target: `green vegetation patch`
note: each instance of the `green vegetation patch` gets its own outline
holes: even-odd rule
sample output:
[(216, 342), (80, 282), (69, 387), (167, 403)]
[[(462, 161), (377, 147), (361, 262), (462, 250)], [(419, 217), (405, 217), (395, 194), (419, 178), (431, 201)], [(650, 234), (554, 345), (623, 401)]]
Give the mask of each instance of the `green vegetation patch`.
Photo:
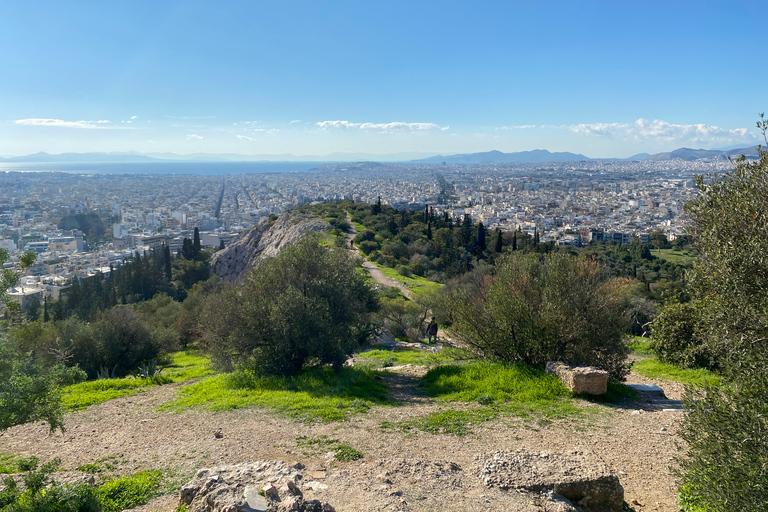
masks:
[(356, 357), (356, 367), (361, 368), (385, 368), (389, 367), (409, 364), (416, 365), (433, 366), (451, 361), (452, 357), (442, 351), (433, 353), (419, 350), (374, 349), (369, 351), (359, 353)]
[(17, 455), (10, 453), (0, 453), (0, 474), (12, 474), (20, 472), (29, 471), (37, 466), (39, 459), (34, 456), (28, 458), (20, 457)]
[(720, 381), (720, 377), (711, 371), (704, 369), (683, 369), (670, 364), (660, 362), (654, 358), (650, 358), (633, 363), (632, 370), (641, 375), (651, 378), (657, 378), (675, 381), (692, 386), (701, 387), (708, 383), (714, 386), (718, 385)]
[(689, 250), (667, 249), (652, 249), (652, 254), (671, 262), (682, 265), (691, 265), (696, 258)]
[(418, 416), (397, 422), (382, 422), (381, 428), (386, 431), (397, 430), (408, 433), (415, 429), (432, 434), (449, 434), (461, 437), (470, 432), (470, 426), (494, 419), (499, 415), (498, 411), (490, 408), (479, 408), (467, 410), (449, 410), (441, 411), (422, 416)]
[(102, 379), (75, 384), (64, 388), (62, 402), (65, 408), (69, 410), (81, 410), (95, 404), (126, 396), (134, 395), (143, 391), (150, 386), (190, 380), (212, 374), (208, 359), (188, 352), (177, 352), (170, 355), (171, 361), (169, 365), (165, 367), (159, 376), (149, 379), (143, 379), (130, 377), (117, 379)]
[(204, 407), (213, 411), (222, 411), (248, 407), (266, 407), (292, 418), (307, 421), (343, 421), (353, 414), (365, 412), (374, 404), (388, 405), (387, 388), (373, 371), (346, 367), (336, 373), (331, 367), (312, 367), (301, 370), (297, 375), (290, 377), (273, 376), (263, 377), (244, 372), (216, 375), (183, 388), (175, 401), (165, 404), (160, 408), (178, 411), (191, 407)]
[(641, 356), (653, 356), (654, 354), (650, 347), (650, 341), (648, 338), (634, 337), (627, 337), (627, 344), (630, 350), (634, 355)]
[(160, 485), (162, 477), (160, 471), (145, 471), (129, 476), (109, 481), (99, 486), (97, 493), (105, 512), (117, 512), (143, 505), (159, 494)]
[(429, 280), (423, 277), (417, 276), (408, 277), (400, 274), (394, 269), (383, 265), (377, 265), (384, 275), (401, 283), (407, 286), (413, 293), (417, 297), (428, 295), (440, 291), (444, 285)]
[(300, 436), (296, 438), (297, 445), (305, 456), (317, 455), (324, 452), (332, 451), (336, 459), (340, 461), (353, 461), (363, 458), (363, 454), (359, 451), (346, 444), (342, 444), (339, 440), (327, 437), (326, 435), (320, 435), (318, 436)]

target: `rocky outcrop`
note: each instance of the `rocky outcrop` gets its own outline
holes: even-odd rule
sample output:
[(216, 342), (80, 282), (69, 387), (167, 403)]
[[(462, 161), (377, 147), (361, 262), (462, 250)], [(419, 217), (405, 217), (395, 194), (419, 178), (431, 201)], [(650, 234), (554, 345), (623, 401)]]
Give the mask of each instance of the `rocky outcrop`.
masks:
[(336, 512), (332, 506), (319, 500), (305, 500), (301, 487), (313, 488), (312, 472), (303, 472), (304, 466), (300, 464), (288, 465), (281, 461), (260, 461), (252, 463), (224, 466), (207, 469), (200, 469), (192, 480), (180, 489), (180, 505), (186, 505), (188, 512), (273, 512)]
[(210, 265), (211, 273), (231, 282), (238, 282), (247, 271), (263, 259), (277, 255), (281, 249), (297, 241), (308, 232), (319, 232), (331, 227), (326, 221), (310, 215), (293, 212), (284, 212), (272, 223), (266, 217), (235, 243), (217, 253), (211, 258)]
[(595, 367), (572, 367), (559, 362), (548, 362), (546, 366), (546, 372), (553, 375), (557, 376), (572, 393), (577, 394), (604, 395), (607, 391), (608, 372)]
[[(549, 453), (507, 452), (498, 451), (484, 458), (479, 474), (486, 486), (543, 493), (554, 492), (579, 506), (591, 511), (622, 512), (624, 500), (624, 489), (620, 484), (617, 476), (611, 472), (607, 465), (590, 452), (576, 449), (566, 454)], [(567, 501), (558, 499), (559, 503), (549, 503), (547, 509), (568, 511), (571, 506)]]

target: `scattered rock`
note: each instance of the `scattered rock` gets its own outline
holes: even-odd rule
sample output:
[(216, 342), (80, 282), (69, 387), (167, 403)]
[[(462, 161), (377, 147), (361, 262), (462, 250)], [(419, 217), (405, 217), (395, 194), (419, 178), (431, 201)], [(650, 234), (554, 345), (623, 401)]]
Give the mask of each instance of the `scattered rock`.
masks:
[[(180, 504), (186, 504), (189, 512), (264, 512), (268, 511), (289, 512), (333, 512), (333, 507), (318, 500), (304, 500), (302, 491), (297, 483), (303, 480), (301, 470), (305, 466), (298, 464), (288, 465), (281, 461), (260, 461), (251, 463), (200, 469), (190, 482), (183, 486), (180, 491)], [(281, 482), (281, 487), (278, 491), (273, 482)]]
[(558, 377), (569, 390), (575, 394), (604, 395), (607, 391), (608, 372), (595, 367), (572, 367), (560, 362), (548, 362), (546, 366), (546, 372)]
[[(605, 510), (613, 512), (621, 512), (624, 499), (624, 490), (618, 479), (603, 462), (586, 452), (575, 451), (567, 455), (551, 453), (541, 458), (541, 454), (524, 452), (497, 452), (485, 458), (479, 473), (486, 486), (535, 492), (539, 493), (557, 490), (557, 494), (581, 505), (591, 507), (590, 510)], [(553, 510), (569, 510), (562, 505), (558, 504)]]

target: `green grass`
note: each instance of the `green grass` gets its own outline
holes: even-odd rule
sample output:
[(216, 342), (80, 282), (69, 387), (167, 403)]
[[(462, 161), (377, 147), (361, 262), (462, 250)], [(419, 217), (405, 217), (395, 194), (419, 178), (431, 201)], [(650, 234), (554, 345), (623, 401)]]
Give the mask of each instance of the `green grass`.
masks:
[(334, 453), (334, 457), (340, 461), (353, 461), (363, 458), (363, 454), (350, 446), (342, 443), (338, 439), (329, 438), (325, 435), (317, 436), (300, 436), (296, 438), (297, 447), (302, 450), (302, 453), (306, 456), (312, 456), (331, 451)]
[(649, 338), (645, 338), (633, 336), (626, 337), (626, 342), (631, 351), (634, 355), (641, 356), (653, 356), (654, 354), (650, 348), (650, 342)]
[(690, 254), (690, 251), (684, 251), (673, 249), (652, 249), (652, 255), (657, 256), (673, 263), (685, 265), (691, 265), (696, 258)]
[(109, 481), (99, 486), (97, 492), (103, 508), (104, 512), (116, 512), (137, 507), (146, 503), (159, 494), (161, 471), (145, 471), (129, 476)]
[(63, 391), (62, 403), (67, 410), (80, 410), (92, 405), (117, 398), (133, 395), (145, 391), (147, 387), (175, 382), (181, 382), (209, 375), (213, 373), (210, 368), (208, 359), (186, 352), (171, 353), (171, 363), (165, 367), (160, 375), (152, 379), (139, 379), (131, 377), (116, 379), (104, 379), (85, 382), (66, 387)]
[(356, 367), (376, 369), (409, 364), (416, 365), (434, 366), (443, 363), (451, 361), (452, 357), (442, 351), (434, 353), (418, 350), (400, 350), (376, 349), (371, 351), (362, 352), (356, 355)]
[(670, 364), (660, 362), (654, 358), (650, 358), (633, 363), (632, 370), (641, 375), (651, 378), (655, 378), (676, 381), (687, 385), (700, 387), (707, 383), (715, 385), (719, 383), (720, 379), (717, 375), (710, 371), (703, 369), (683, 369)]
[(343, 421), (353, 414), (365, 412), (374, 404), (388, 405), (387, 388), (373, 371), (349, 368), (336, 372), (326, 366), (303, 369), (298, 375), (291, 377), (261, 377), (243, 372), (215, 375), (183, 388), (175, 401), (165, 404), (160, 408), (177, 411), (192, 407), (201, 407), (214, 411), (222, 411), (248, 407), (265, 407), (292, 418), (307, 421)]
[(416, 297), (430, 294), (439, 291), (444, 285), (429, 280), (421, 276), (407, 277), (399, 274), (396, 270), (386, 266), (377, 264), (382, 272), (385, 276), (396, 280), (408, 287)]
[(415, 429), (434, 434), (442, 433), (463, 436), (469, 432), (469, 426), (492, 420), (503, 414), (511, 416), (535, 420), (540, 425), (548, 424), (555, 420), (582, 417), (588, 409), (577, 406), (570, 393), (557, 378), (522, 364), (508, 364), (485, 362), (474, 362), (463, 365), (444, 365), (431, 369), (422, 379), (422, 384), (429, 395), (438, 400), (480, 404), (486, 407), (474, 407), (464, 410), (446, 410), (397, 422), (384, 422), (381, 427), (386, 430), (398, 429), (407, 433)]

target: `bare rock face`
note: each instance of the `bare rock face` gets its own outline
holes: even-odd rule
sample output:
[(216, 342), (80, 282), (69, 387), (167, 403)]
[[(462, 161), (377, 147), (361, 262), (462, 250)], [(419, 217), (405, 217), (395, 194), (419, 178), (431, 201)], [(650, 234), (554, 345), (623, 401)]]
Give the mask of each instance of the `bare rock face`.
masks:
[[(305, 500), (299, 486), (310, 478), (304, 478), (303, 466), (296, 464), (290, 466), (281, 461), (259, 461), (252, 463), (231, 465), (199, 470), (191, 481), (180, 489), (180, 504), (186, 504), (189, 512), (297, 512), (334, 512), (334, 508), (327, 503), (316, 500)], [(276, 488), (275, 483), (279, 484), (281, 489)]]
[(548, 362), (546, 366), (546, 372), (553, 375), (557, 376), (570, 391), (576, 394), (604, 395), (607, 391), (608, 372), (595, 367), (572, 367), (559, 362)]
[(482, 459), (482, 465), (479, 474), (486, 486), (535, 492), (540, 493), (556, 492), (559, 498), (563, 497), (568, 499), (549, 503), (545, 510), (569, 510), (570, 504), (568, 500), (587, 510), (598, 512), (621, 512), (624, 500), (624, 491), (616, 475), (612, 473), (605, 463), (588, 451), (575, 450), (567, 454), (516, 452), (505, 452), (499, 451)]
[(210, 272), (226, 280), (232, 282), (238, 282), (247, 271), (263, 259), (277, 255), (281, 249), (297, 241), (308, 232), (319, 232), (331, 227), (326, 221), (310, 215), (293, 212), (285, 212), (279, 216), (272, 224), (266, 217), (235, 243), (214, 255), (210, 262)]

